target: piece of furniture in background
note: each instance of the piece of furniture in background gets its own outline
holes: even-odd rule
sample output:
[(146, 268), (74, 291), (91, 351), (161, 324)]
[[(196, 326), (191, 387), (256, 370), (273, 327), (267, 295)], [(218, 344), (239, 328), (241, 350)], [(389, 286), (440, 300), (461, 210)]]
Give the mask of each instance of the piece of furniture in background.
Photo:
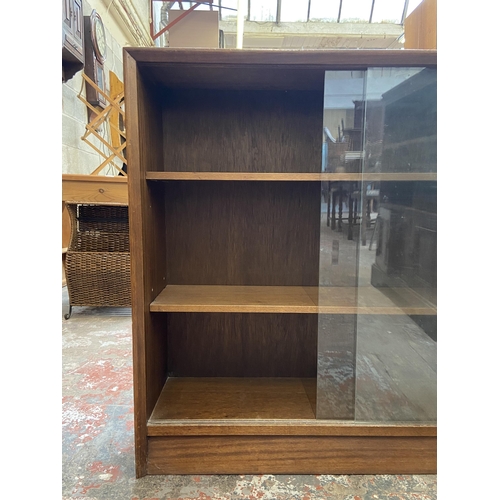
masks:
[(353, 229), (359, 218), (361, 226), (361, 245), (366, 246), (366, 231), (371, 228), (371, 215), (374, 211), (376, 202), (378, 206), (379, 193), (379, 189), (367, 189), (361, 194), (360, 187), (362, 183), (354, 181), (330, 181), (326, 183), (328, 187), (327, 196), (327, 211), (326, 224), (333, 230), (343, 231), (343, 222), (347, 219), (347, 239), (352, 240), (354, 236)]
[(66, 276), (70, 307), (69, 311), (65, 316), (66, 320), (70, 318), (73, 306), (124, 307), (131, 307), (130, 274), (130, 253), (128, 211), (128, 206), (77, 204), (68, 203), (67, 208), (71, 222), (71, 236), (66, 256)]
[(71, 223), (68, 211), (67, 210), (66, 204), (63, 200), (62, 205), (62, 287), (66, 286), (66, 273), (65, 269), (66, 255), (71, 235)]
[(83, 69), (84, 65), (84, 41), (82, 0), (62, 0), (62, 79), (63, 83), (69, 80), (79, 71)]
[[(437, 72), (425, 69), (384, 93), (379, 103), (384, 108), (383, 117), (384, 136), (379, 157), (381, 174), (388, 177), (397, 172), (418, 176), (414, 183), (400, 182), (394, 178), (380, 182), (380, 191), (376, 241), (376, 257), (371, 269), (371, 284), (377, 288), (410, 289), (422, 296), (431, 304), (436, 305), (437, 269), (437, 180), (422, 180), (426, 174), (435, 175), (437, 167)], [(437, 340), (437, 317), (433, 315), (422, 315), (413, 319), (432, 339)]]
[[(436, 259), (431, 257), (437, 253), (437, 182), (427, 182), (417, 181), (412, 183), (384, 181), (380, 183), (380, 226), (378, 234), (376, 260), (372, 269), (372, 285), (377, 286), (408, 286), (420, 289), (435, 289), (437, 282)], [(423, 70), (382, 95), (381, 103), (384, 107), (384, 127), (385, 133), (380, 158), (382, 173), (387, 175), (393, 172), (406, 172), (418, 175), (435, 172), (437, 163), (437, 81), (435, 71)], [(422, 251), (422, 259), (418, 256)]]
[[(354, 181), (327, 181), (328, 188), (327, 211), (326, 223), (332, 230), (343, 231), (343, 221), (347, 220), (348, 224), (347, 239), (353, 240), (353, 227), (357, 222), (359, 216), (358, 211), (358, 197), (354, 195), (357, 191), (359, 183)], [(347, 210), (343, 210), (346, 206)]]
[(327, 150), (327, 162), (325, 172), (335, 172), (339, 173), (347, 171), (345, 169), (344, 160), (343, 156), (349, 147), (349, 142), (334, 142), (330, 140), (327, 135), (327, 142), (326, 140)]
[(361, 222), (361, 245), (366, 247), (367, 241), (367, 232), (372, 226), (372, 214), (374, 211), (378, 212), (378, 204), (380, 193), (379, 189), (373, 189), (364, 183), (365, 187), (365, 191), (363, 192), (357, 190), (352, 193), (352, 198), (354, 199), (355, 207), (360, 206), (361, 208), (360, 218)]
[[(437, 285), (437, 263), (436, 259), (437, 239), (437, 208), (434, 202), (437, 183), (428, 182), (416, 183), (407, 186), (402, 183), (382, 182), (380, 191), (382, 200), (379, 212), (376, 260), (372, 267), (372, 274), (371, 281), (374, 286), (381, 287), (409, 287), (417, 289), (435, 289)], [(407, 200), (416, 200), (420, 202), (413, 205), (408, 205)]]
[[(86, 100), (83, 91), (85, 83), (90, 86), (95, 85), (84, 73), (82, 77), (82, 87), (78, 97), (87, 107), (91, 118), (90, 122), (86, 125), (82, 140), (98, 153), (101, 162), (90, 175), (72, 174), (62, 174), (63, 231), (63, 287), (66, 283), (65, 264), (69, 241), (70, 232), (76, 230), (76, 224), (71, 230), (69, 217), (66, 204), (74, 206), (81, 205), (128, 205), (128, 192), (125, 151), (126, 146), (125, 115), (123, 107), (124, 93), (124, 85), (116, 75), (110, 71), (110, 94), (102, 93), (107, 104), (104, 109), (96, 108)], [(90, 138), (97, 138), (102, 145), (99, 149)], [(106, 171), (114, 175), (103, 175)]]

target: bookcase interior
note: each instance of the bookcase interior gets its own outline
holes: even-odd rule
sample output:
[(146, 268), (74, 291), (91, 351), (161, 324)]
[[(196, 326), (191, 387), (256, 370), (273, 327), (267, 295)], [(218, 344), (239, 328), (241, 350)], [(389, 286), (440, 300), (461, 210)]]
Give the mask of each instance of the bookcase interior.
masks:
[[(356, 360), (358, 317), (364, 332), (375, 331), (385, 343), (383, 317), (402, 330), (413, 317), (422, 323), (436, 317), (436, 305), (410, 287), (391, 288), (358, 279), (359, 242), (347, 237), (340, 250), (348, 250), (348, 279), (340, 280), (338, 268), (332, 269), (334, 248), (340, 237), (326, 222), (325, 186), (341, 182), (359, 197), (364, 181), (383, 182), (402, 193), (436, 180), (435, 170), (398, 171), (398, 165), (388, 171), (345, 171), (324, 171), (323, 135), (325, 72), (330, 69), (364, 71), (371, 54), (361, 53), (352, 60), (335, 55), (341, 63), (322, 64), (322, 54), (314, 55), (315, 64), (298, 54), (275, 55), (280, 64), (270, 64), (273, 54), (248, 53), (245, 59), (227, 52), (209, 55), (212, 61), (204, 61), (202, 52), (130, 50), (128, 55), (129, 111), (131, 181), (130, 194), (133, 294), (136, 451), (138, 473), (222, 473), (314, 471), (339, 473), (432, 471), (435, 463), (435, 425), (384, 425), (356, 421)], [(381, 449), (394, 451), (388, 463), (377, 469), (370, 461)], [(434, 245), (430, 235), (418, 248), (426, 264)], [(370, 380), (361, 380), (364, 400), (377, 409), (376, 396), (369, 400)], [(356, 165), (362, 166), (362, 124), (354, 124), (359, 136)], [(254, 446), (255, 464), (240, 455), (246, 442)], [(398, 405), (389, 389), (382, 411)], [(290, 463), (270, 458), (273, 452), (294, 456)], [(317, 445), (323, 450), (321, 460), (311, 457)], [(385, 225), (378, 239), (392, 238)], [(376, 54), (382, 67), (391, 57)], [(358, 457), (356, 450), (363, 448), (368, 458)], [(202, 466), (196, 458), (208, 455)], [(375, 277), (383, 281), (383, 267)], [(394, 55), (403, 64), (404, 54)]]

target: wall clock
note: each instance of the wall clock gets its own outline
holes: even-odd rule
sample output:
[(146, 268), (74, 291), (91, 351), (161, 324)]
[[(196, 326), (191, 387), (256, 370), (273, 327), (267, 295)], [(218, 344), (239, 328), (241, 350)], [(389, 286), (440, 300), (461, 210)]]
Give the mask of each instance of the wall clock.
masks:
[[(106, 59), (107, 48), (105, 31), (103, 21), (94, 8), (89, 16), (85, 16), (84, 29), (85, 27), (85, 73), (99, 88), (105, 91), (105, 80), (104, 63)], [(87, 83), (86, 88), (87, 101), (94, 106), (106, 107), (106, 99)]]
[(106, 57), (106, 38), (104, 26), (103, 22), (101, 18), (97, 12), (93, 10), (90, 16), (91, 31), (91, 35), (92, 43), (95, 54), (96, 57), (101, 64), (104, 64)]

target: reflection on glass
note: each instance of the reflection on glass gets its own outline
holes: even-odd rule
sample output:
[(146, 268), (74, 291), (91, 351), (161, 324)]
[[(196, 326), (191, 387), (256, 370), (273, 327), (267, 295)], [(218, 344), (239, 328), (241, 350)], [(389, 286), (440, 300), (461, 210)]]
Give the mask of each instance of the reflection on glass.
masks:
[[(356, 307), (357, 264), (358, 244), (353, 232), (355, 213), (360, 208), (356, 181), (325, 181), (322, 186), (322, 203), (320, 245), (320, 276), (318, 302), (321, 309), (318, 320), (317, 415), (318, 419), (353, 419), (355, 398), (355, 354), (356, 316), (353, 312)], [(330, 173), (357, 173), (361, 172), (362, 105), (365, 83), (365, 71), (336, 71), (325, 74), (323, 157), (323, 170)]]
[(332, 180), (323, 184), (319, 295), (317, 417), (325, 419), (344, 419), (362, 421), (435, 421), (436, 417), (437, 273), (436, 90), (437, 84), (436, 71), (422, 68), (376, 68), (361, 72), (327, 72), (325, 83), (324, 138), (323, 170), (332, 174)]
[(342, 71), (326, 72), (324, 104), (323, 170), (327, 172), (343, 173), (348, 172), (360, 172), (362, 122), (363, 118), (363, 100), (365, 80), (365, 72), (361, 71), (346, 72)]
[(378, 310), (373, 314), (358, 315), (357, 329), (356, 384), (356, 419), (390, 421), (434, 421), (436, 417), (436, 380), (437, 310), (436, 297), (437, 275), (437, 226), (436, 97), (437, 79), (435, 70), (414, 68), (410, 70), (394, 70), (388, 74), (386, 69), (369, 69), (366, 77), (365, 156), (361, 191), (366, 212), (361, 220), (358, 279), (358, 293), (371, 288), (389, 298), (394, 305), (393, 310)]

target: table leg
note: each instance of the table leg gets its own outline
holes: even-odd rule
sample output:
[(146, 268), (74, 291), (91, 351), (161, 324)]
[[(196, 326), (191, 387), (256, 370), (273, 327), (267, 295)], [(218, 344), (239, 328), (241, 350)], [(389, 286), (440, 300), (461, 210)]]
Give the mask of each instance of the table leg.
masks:
[(332, 199), (331, 204), (331, 209), (332, 213), (331, 220), (331, 229), (334, 230), (336, 226), (335, 215), (335, 200), (336, 198), (335, 193), (332, 189), (331, 195)]
[(349, 189), (348, 198), (349, 213), (348, 218), (348, 234), (347, 239), (352, 241), (353, 237), (353, 203), (352, 192), (352, 188)]
[(330, 185), (328, 185), (327, 196), (327, 218), (326, 223), (328, 228), (330, 225), (330, 220), (331, 202), (331, 190)]
[(342, 208), (343, 200), (343, 193), (342, 186), (339, 186), (338, 200), (339, 206), (338, 226), (338, 232), (342, 232), (342, 224), (343, 206)]

